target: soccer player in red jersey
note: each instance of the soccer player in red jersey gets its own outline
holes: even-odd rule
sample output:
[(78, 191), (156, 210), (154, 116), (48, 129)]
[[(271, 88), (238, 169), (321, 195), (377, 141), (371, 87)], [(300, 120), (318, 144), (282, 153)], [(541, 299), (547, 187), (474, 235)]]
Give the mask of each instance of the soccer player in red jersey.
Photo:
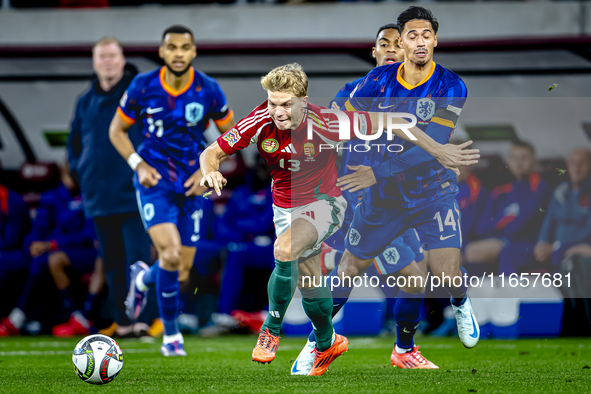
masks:
[[(218, 170), (220, 160), (254, 143), (268, 165), (273, 181), (274, 220), (277, 236), (274, 249), (275, 267), (268, 284), (269, 300), (269, 312), (252, 355), (254, 361), (268, 363), (274, 359), (278, 348), (280, 327), (297, 285), (301, 288), (303, 307), (313, 324), (317, 340), (314, 364), (308, 375), (322, 375), (333, 360), (348, 349), (348, 339), (334, 333), (331, 316), (332, 300), (330, 290), (322, 280), (318, 259), (309, 258), (320, 251), (321, 243), (340, 228), (346, 207), (346, 202), (337, 186), (337, 147), (347, 140), (354, 138), (354, 123), (358, 123), (359, 134), (377, 134), (380, 125), (379, 114), (359, 112), (359, 119), (351, 112), (345, 112), (350, 125), (346, 138), (341, 138), (339, 131), (339, 120), (335, 114), (323, 112), (327, 108), (309, 104), (307, 95), (308, 79), (300, 65), (294, 63), (276, 68), (262, 78), (261, 83), (269, 98), (206, 149), (200, 157), (200, 166), (203, 176), (200, 185), (213, 186), (218, 195), (226, 181)], [(461, 150), (465, 146), (439, 145), (415, 127), (408, 129), (413, 133), (417, 132), (415, 143), (439, 158), (444, 166), (455, 167), (463, 163), (474, 164), (477, 150)], [(392, 132), (403, 139), (410, 140), (400, 129)], [(397, 124), (405, 124), (405, 120), (397, 119)], [(303, 277), (315, 280), (303, 281)]]

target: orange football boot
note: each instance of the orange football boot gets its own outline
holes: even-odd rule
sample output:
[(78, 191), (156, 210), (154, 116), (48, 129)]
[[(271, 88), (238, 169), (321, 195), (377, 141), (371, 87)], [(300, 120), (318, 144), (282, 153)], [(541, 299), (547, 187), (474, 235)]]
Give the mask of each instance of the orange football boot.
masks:
[(438, 369), (440, 368), (425, 358), (421, 353), (418, 346), (414, 346), (411, 351), (401, 354), (397, 353), (395, 348), (393, 349), (391, 357), (391, 361), (393, 366), (395, 367), (411, 369)]
[(327, 371), (330, 364), (339, 356), (344, 352), (348, 351), (348, 345), (349, 343), (347, 338), (339, 334), (335, 334), (336, 336), (335, 340), (332, 346), (324, 352), (319, 352), (315, 347), (315, 359), (312, 368), (308, 374), (308, 376), (319, 376), (323, 374)]
[(267, 327), (265, 330), (260, 332), (257, 344), (253, 350), (252, 356), (252, 360), (263, 364), (265, 363), (269, 363), (274, 360), (279, 344), (279, 336), (275, 336), (271, 334)]

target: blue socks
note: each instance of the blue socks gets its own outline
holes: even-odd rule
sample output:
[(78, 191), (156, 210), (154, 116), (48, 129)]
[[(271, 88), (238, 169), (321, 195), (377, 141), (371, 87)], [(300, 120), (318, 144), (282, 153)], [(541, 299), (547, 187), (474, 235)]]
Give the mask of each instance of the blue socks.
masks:
[(68, 317), (74, 310), (74, 302), (72, 296), (70, 287), (68, 287), (64, 289), (59, 291), (61, 301), (63, 310), (67, 313)]
[(396, 344), (399, 348), (406, 349), (412, 349), (414, 345), (413, 338), (419, 323), (421, 307), (425, 293), (417, 294), (410, 294), (400, 290), (397, 297), (394, 308), (394, 314), (396, 321), (396, 329), (397, 333)]
[(178, 315), (179, 292), (178, 271), (168, 271), (161, 268), (156, 270), (155, 281), (159, 312), (163, 322), (165, 335), (170, 336), (179, 333), (178, 323), (177, 319)]
[[(451, 302), (455, 307), (461, 306), (465, 302), (466, 298), (467, 287), (465, 285), (464, 280), (462, 280), (462, 286), (458, 288), (454, 287), (446, 288), (446, 289), (451, 296)], [(463, 266), (459, 266), (462, 273), (462, 278), (468, 274), (466, 270)]]
[(151, 286), (155, 283), (155, 279), (157, 275), (157, 272), (159, 269), (160, 260), (157, 260), (150, 268), (150, 269), (145, 272), (142, 278), (142, 282), (147, 286)]

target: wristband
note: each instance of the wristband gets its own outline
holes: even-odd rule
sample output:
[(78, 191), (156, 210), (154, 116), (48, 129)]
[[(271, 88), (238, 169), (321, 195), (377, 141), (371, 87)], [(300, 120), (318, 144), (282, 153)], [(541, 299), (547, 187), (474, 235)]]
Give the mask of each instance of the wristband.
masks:
[(144, 161), (143, 159), (138, 153), (134, 152), (128, 157), (127, 162), (130, 167), (135, 171), (137, 167), (140, 163)]

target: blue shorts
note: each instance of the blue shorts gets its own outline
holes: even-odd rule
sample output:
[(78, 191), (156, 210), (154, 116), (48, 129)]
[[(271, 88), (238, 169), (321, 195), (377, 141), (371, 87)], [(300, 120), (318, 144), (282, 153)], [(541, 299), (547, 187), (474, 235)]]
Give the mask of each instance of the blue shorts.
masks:
[(365, 259), (372, 259), (386, 251), (392, 240), (400, 236), (411, 227), (422, 232), (429, 249), (450, 248), (461, 248), (460, 212), (454, 194), (444, 198), (418, 208), (406, 209), (398, 207), (389, 208), (373, 207), (362, 204), (355, 210), (354, 218), (346, 238), (345, 243), (347, 250), (358, 258)]
[(395, 239), (377, 256), (373, 259), (373, 266), (378, 274), (383, 275), (390, 275), (406, 267), (414, 261), (419, 262), (423, 260), (423, 254), (416, 230), (411, 228), (406, 231), (403, 235)]
[(200, 221), (203, 216), (203, 196), (194, 196), (186, 197), (184, 194), (185, 190), (179, 180), (174, 182), (163, 177), (156, 186), (147, 188), (138, 183), (137, 174), (134, 177), (134, 184), (136, 191), (136, 196), (140, 214), (146, 230), (155, 225), (165, 223), (171, 223), (175, 224), (179, 232), (182, 246), (195, 247), (200, 237)]

